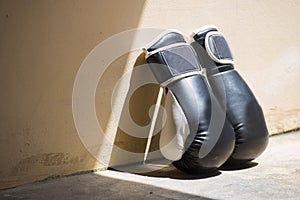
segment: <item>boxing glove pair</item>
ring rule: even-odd
[[[165,107],[168,112],[166,126],[161,130],[160,142],[161,152],[167,159],[171,160],[173,165],[180,170],[189,173],[204,173],[218,168],[225,163],[227,165],[242,165],[254,159],[262,153],[268,144],[268,134],[262,110],[253,94],[243,79],[235,69],[233,59],[227,43],[222,33],[214,26],[205,26],[193,32],[192,36],[194,40],[191,45],[187,44],[182,34],[173,30],[165,31],[151,42],[144,50],[146,54],[146,60],[150,68],[160,85],[166,89],[166,96]]]

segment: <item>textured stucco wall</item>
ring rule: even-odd
[[[298,22],[299,15],[300,2],[295,0],[283,1],[242,1],[236,0],[224,1],[226,0],[212,1],[209,0],[205,1],[189,1],[189,3],[184,3],[176,1],[165,1],[157,4],[156,1],[147,2],[144,7],[144,11],[141,17],[139,27],[150,26],[157,26],[165,28],[175,28],[180,30],[187,35],[194,29],[205,24],[213,24],[217,25],[227,38],[235,59],[235,67],[245,79],[257,97],[263,108],[265,113],[269,129],[271,134],[290,130],[295,128],[300,127],[300,105],[299,101],[300,95],[300,40],[299,36],[300,30],[300,26]]]
[[[138,0],[118,1],[66,1],[34,1],[0,0],[0,89],[1,93],[0,116],[0,188],[10,187],[56,175],[64,175],[87,170],[107,167],[111,156],[111,148],[103,142],[99,148],[100,162],[90,155],[81,142],[75,127],[72,114],[72,92],[76,73],[85,58],[96,45],[113,35],[128,29],[151,27],[180,29],[186,36],[194,29],[206,24],[216,24],[227,37],[236,61],[236,68],[249,84],[264,109],[270,133],[276,133],[300,127],[300,78],[300,27],[298,22],[300,5],[300,1],[250,1],[229,0],[211,1],[182,0],[176,1],[166,0],[162,1],[156,0],[142,1]],[[146,140],[129,136],[116,126],[122,119],[126,123],[127,118],[112,118],[111,101],[115,84],[121,77],[138,63],[143,63],[139,50],[122,56],[114,61],[105,72],[103,78],[99,83],[96,95],[96,105],[97,117],[107,136],[113,141],[116,135],[115,145],[131,152],[143,152]],[[126,96],[127,89],[116,95],[120,103],[116,105],[117,113],[121,113],[125,99],[130,98],[129,107],[133,120],[142,127],[150,123],[149,115],[145,113],[155,101],[153,97],[157,92],[157,85],[148,85],[137,90],[132,98]],[[114,149],[110,165],[127,162]],[[124,82],[125,88],[130,88],[130,81],[128,77]],[[158,145],[153,145],[151,149],[156,149]]]
[[[79,139],[74,123],[72,113],[72,91],[76,74],[83,60],[97,44],[114,34],[137,27],[143,6],[143,1],[72,1],[22,1],[0,0],[0,65],[1,69],[0,80],[1,101],[0,108],[0,188],[10,187],[20,184],[42,179],[51,176],[68,174],[98,168],[106,168],[110,155],[110,149],[102,148],[101,152],[103,159],[99,162],[89,154]],[[109,114],[108,103],[104,101],[98,104],[101,111],[100,122],[105,124]],[[111,79],[122,72],[123,61],[121,60]],[[111,89],[107,81],[108,91]],[[101,99],[106,99],[105,93]]]

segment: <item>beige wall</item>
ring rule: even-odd
[[[42,179],[51,176],[67,174],[98,168],[107,168],[107,162],[97,162],[87,151],[81,143],[74,125],[72,113],[72,90],[76,74],[81,64],[90,51],[100,42],[112,35],[125,30],[137,27],[144,2],[139,0],[126,2],[122,1],[22,1],[0,0],[0,64],[1,68],[0,81],[1,100],[0,109],[0,188],[9,187],[24,183]],[[108,105],[99,105],[103,116],[106,117]],[[104,148],[103,152],[109,160],[110,152]]]
[[[149,26],[158,26],[164,28],[175,28],[180,30],[185,34],[189,34],[193,29],[206,24],[214,24],[220,28],[227,38],[235,59],[235,66],[253,90],[260,102],[264,110],[267,119],[269,130],[271,134],[290,130],[295,128],[300,127],[300,61],[300,27],[298,20],[300,16],[299,12],[300,2],[296,0],[280,1],[277,0],[257,1],[222,0],[214,1],[207,0],[203,1],[186,1],[190,3],[182,3],[185,1],[170,1],[157,2],[155,1],[148,1],[145,5],[139,25],[140,27]]]
[[[142,1],[138,0],[118,1],[65,1],[34,1],[0,0],[0,65],[1,69],[0,80],[1,101],[0,108],[0,188],[10,187],[56,175],[62,175],[99,168],[105,169],[111,159],[111,166],[123,162],[115,149],[111,158],[111,147],[106,148],[106,142],[100,141],[99,154],[102,159],[98,162],[86,149],[81,142],[75,128],[72,113],[72,91],[76,74],[83,60],[97,44],[115,34],[128,29],[150,27],[180,29],[186,36],[194,29],[206,24],[216,24],[227,37],[236,61],[236,68],[246,80],[259,100],[265,112],[270,133],[276,133],[300,127],[300,93],[300,27],[298,22],[300,6],[300,1],[240,1],[236,0],[204,1],[184,1],[158,0]],[[144,148],[146,140],[129,136],[117,127],[118,122],[112,122],[111,114],[111,98],[114,86],[123,74],[139,62],[143,63],[142,59],[137,59],[141,52],[137,51],[131,54],[127,54],[114,61],[106,71],[103,78],[99,83],[96,96],[96,108],[98,119],[106,134],[113,140],[116,134],[115,145],[131,152],[141,152]],[[146,94],[156,94],[158,86],[148,85],[136,92],[130,105],[140,105],[130,109],[135,122],[143,126],[150,122],[149,116],[139,110],[146,111],[155,100]],[[124,101],[127,97],[124,91],[116,97]],[[122,101],[117,107],[121,113],[123,108]],[[127,78],[124,84],[129,87],[131,81]],[[154,144],[152,150],[158,147]]]

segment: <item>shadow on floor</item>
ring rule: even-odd
[[[59,200],[79,200],[86,199],[93,200],[130,199],[185,199],[210,200],[209,198],[198,196],[161,188],[145,184],[128,181],[105,177],[97,174],[90,173],[88,174],[82,174],[74,176],[65,177],[53,179],[49,179],[44,181],[26,185],[15,188],[0,191],[0,199],[3,200],[24,199],[37,200],[50,200],[54,199]]]
[[[258,165],[258,163],[256,162],[247,162],[249,163],[245,163],[244,165],[231,166],[225,165],[220,167],[220,170],[223,171],[233,171],[247,169],[252,168]]]
[[[222,166],[217,170],[208,173],[198,174],[188,174],[181,171],[177,169],[171,164],[159,165],[148,163],[149,164],[136,163],[132,165],[126,165],[122,167],[116,168],[108,168],[115,171],[126,172],[127,172],[143,176],[164,178],[162,177],[181,180],[187,180],[204,179],[213,177],[221,175],[223,173],[220,171],[235,171],[247,169],[252,168],[258,165],[258,163],[254,162],[249,162],[247,163],[242,165],[232,166],[226,165]]]
[[[203,179],[217,176],[221,174],[221,172],[217,170],[209,173],[197,174],[189,174],[182,172],[174,167],[173,165],[168,165],[170,166],[167,166],[158,170],[146,173],[140,173],[139,175],[145,176],[158,177],[164,177],[174,179],[182,180],[186,180]]]
[[[160,162],[155,162],[143,164],[144,163],[135,163],[130,165],[126,165],[114,167],[110,167],[109,169],[114,171],[125,172],[134,174],[142,176],[152,177],[163,178],[168,178],[180,180],[189,180],[204,179],[217,176],[221,174],[221,172],[217,170],[209,173],[197,174],[188,174],[181,171],[174,167],[172,164],[168,163],[164,163],[164,162],[160,160]]]

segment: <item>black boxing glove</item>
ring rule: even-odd
[[[226,118],[225,113],[210,90],[205,78],[202,74],[196,55],[192,47],[188,45],[181,34],[175,31],[167,31],[158,36],[148,47],[144,48],[146,55],[146,60],[158,82],[163,86],[167,88],[176,105],[172,116],[167,116],[175,119],[173,123],[177,123],[178,127],[183,127],[182,123],[186,122],[188,126],[182,131],[176,131],[176,134],[185,134],[181,138],[185,139],[184,144],[184,148],[181,156],[174,156],[173,165],[180,170],[189,173],[201,173],[216,169],[222,165],[229,157],[233,151],[235,138],[233,130]],[[176,116],[179,112],[181,116]]]
[[[228,45],[222,33],[214,26],[205,26],[193,32],[192,36],[195,41],[191,43],[199,58],[201,64],[206,70],[209,83],[215,95],[226,112],[227,116],[235,131],[236,139],[234,151],[226,163],[230,165],[238,165],[243,164],[252,160],[259,156],[265,149],[268,143],[268,132],[262,110],[254,95],[244,80],[234,68],[234,63],[232,55]]]

